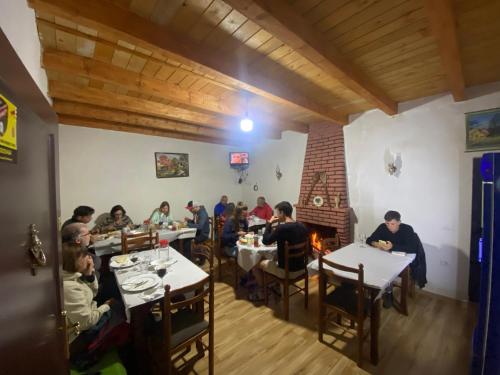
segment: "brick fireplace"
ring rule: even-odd
[[[329,227],[334,228],[340,239],[340,246],[344,246],[352,242],[351,223],[351,210],[348,206],[347,193],[347,185],[345,169],[344,142],[342,127],[337,125],[316,124],[310,125],[300,191],[299,201],[296,205],[296,214],[297,220],[303,222],[313,230],[317,226]],[[314,204],[314,199],[323,201],[322,205],[318,206]]]

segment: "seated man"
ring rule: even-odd
[[[308,230],[303,224],[292,219],[293,206],[288,202],[284,201],[277,204],[275,207],[276,216],[271,217],[266,225],[266,229],[262,241],[264,245],[269,245],[277,241],[277,260],[262,260],[259,266],[259,268],[280,278],[285,278],[285,241],[291,245],[298,244],[308,239]],[[303,258],[291,258],[289,264],[289,270],[291,273],[304,270],[304,262]],[[259,272],[253,272],[259,285],[263,285],[262,276]],[[258,300],[262,299],[262,295],[260,291],[255,295],[249,296],[251,300]]]
[[[401,216],[399,212],[395,211],[388,211],[384,216],[385,223],[379,225],[375,231],[366,241],[366,243],[383,251],[399,251],[409,253],[417,253],[417,244],[415,234],[411,226],[403,223],[401,223]]]
[[[273,211],[271,207],[266,203],[265,198],[262,196],[257,198],[257,206],[251,211],[250,211],[249,215],[254,215],[264,220],[270,220],[273,214]]]
[[[86,225],[86,224],[80,222],[76,222],[65,226],[62,230],[62,243],[75,244],[80,245],[88,251],[88,247],[90,243],[91,238],[91,234]],[[92,253],[88,253],[92,257],[94,268],[97,270],[99,270],[101,266],[101,259]]]
[[[210,238],[210,224],[208,214],[204,206],[199,203],[195,201],[189,201],[186,207],[193,215],[192,219],[186,217],[185,220],[189,228],[196,228],[196,234],[194,240],[195,244],[202,243]],[[191,244],[188,240],[185,247],[185,255],[191,260]]]
[[[61,230],[65,228],[68,225],[74,223],[81,223],[88,224],[92,219],[92,215],[93,215],[95,211],[92,207],[86,206],[78,206],[78,207],[74,209],[72,217],[64,222],[61,228]]]
[[[227,195],[223,195],[220,200],[218,204],[214,207],[214,218],[216,218],[221,216],[224,214],[226,207],[228,203],[228,199]]]
[[[384,216],[385,223],[380,224],[375,231],[366,241],[367,244],[383,251],[399,251],[409,253],[416,253],[418,244],[416,235],[411,226],[403,223],[401,223],[401,216],[399,212],[395,211],[388,211]],[[392,305],[392,287],[389,287],[385,292],[383,296],[383,306],[389,309]]]

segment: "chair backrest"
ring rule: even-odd
[[[216,219],[213,217],[209,217],[208,220],[209,220],[210,230],[210,240],[213,245],[214,242],[214,237],[215,225]]]
[[[156,244],[159,244],[159,233],[157,232],[153,235],[152,229],[150,229],[149,232],[143,233],[130,234],[126,233],[122,233],[121,244],[123,254],[127,254],[132,251],[141,251],[146,250],[153,249]]]
[[[193,341],[197,338],[195,337],[208,333],[213,336],[214,326],[214,290],[213,269],[210,269],[210,273],[207,277],[200,281],[191,285],[172,291],[170,289],[170,285],[166,285],[162,307],[164,338],[166,348],[171,348],[172,338],[172,324],[171,317],[173,312],[188,308],[198,316],[200,322],[207,318],[205,315],[208,314],[208,326],[206,330],[198,331],[195,336],[186,338],[178,347]],[[184,299],[174,302],[174,297],[184,295]]]
[[[298,259],[302,258],[304,265],[304,269],[307,275],[307,268],[309,249],[309,238],[305,241],[297,244],[289,244],[288,241],[285,241],[285,272],[286,278],[288,278],[289,272],[289,266],[290,260],[294,259]]]
[[[214,252],[217,257],[221,257],[222,247],[222,242],[221,237],[222,239],[223,224],[220,218],[221,217],[217,217],[215,221],[215,223],[217,230],[217,234],[214,241]]]
[[[328,278],[332,276],[342,281],[355,285],[357,292],[357,307],[358,315],[362,316],[364,309],[364,305],[365,301],[364,296],[364,268],[363,264],[359,264],[357,268],[348,267],[331,261],[324,258],[323,254],[320,254],[318,259],[319,269],[319,296],[320,300],[323,300],[326,294],[326,283]],[[354,279],[340,276],[335,271],[340,271],[350,273],[357,275]],[[326,264],[330,269],[324,269]]]

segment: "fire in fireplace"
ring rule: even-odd
[[[339,237],[337,233],[336,228],[318,225],[316,224],[305,223],[309,229],[310,233],[310,244],[312,251],[313,255],[317,255],[320,253],[329,253],[339,248],[340,246],[340,242]]]

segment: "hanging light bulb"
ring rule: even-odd
[[[249,132],[252,131],[253,127],[253,122],[250,118],[246,117],[240,120],[240,129],[245,132]]]
[[[244,132],[249,132],[253,130],[253,121],[248,115],[248,97],[245,97],[245,117],[240,120],[240,129]]]

